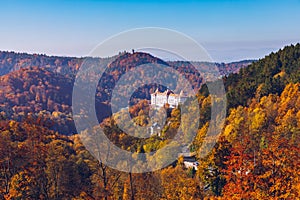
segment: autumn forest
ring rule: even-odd
[[[285,47],[259,60],[247,60],[231,63],[219,63],[175,61],[165,61],[147,53],[137,52],[122,52],[115,58],[89,58],[93,65],[104,62],[109,63],[104,73],[104,78],[99,81],[95,94],[95,108],[98,121],[108,139],[122,149],[137,154],[131,159],[135,160],[139,153],[153,152],[170,143],[175,136],[182,120],[187,120],[188,115],[181,112],[180,107],[172,109],[166,105],[156,111],[167,113],[166,122],[159,135],[154,134],[147,138],[138,138],[125,133],[117,124],[118,119],[126,119],[122,112],[112,115],[110,100],[115,86],[124,74],[139,65],[150,63],[154,65],[163,64],[177,71],[185,77],[197,92],[196,99],[200,114],[198,121],[197,133],[188,147],[193,154],[198,167],[188,167],[183,155],[171,164],[159,170],[142,173],[125,173],[107,166],[92,155],[83,144],[75,126],[72,111],[72,91],[76,75],[85,58],[63,57],[0,51],[0,199],[49,199],[106,200],[115,199],[119,200],[160,199],[182,200],[203,199],[299,199],[300,193],[300,44]],[[215,81],[223,81],[225,88],[227,102],[225,122],[211,151],[204,157],[199,156],[204,139],[208,131],[212,104],[215,104],[207,86]],[[138,126],[144,127],[149,123],[150,109],[150,96],[157,88],[162,92],[167,90],[166,86],[153,84],[139,87],[128,101],[130,116]],[[209,70],[213,64],[221,71],[218,80],[211,79],[214,75]],[[85,80],[97,79],[95,74],[87,74]],[[198,65],[206,75],[200,74],[193,66]],[[152,79],[162,76],[167,79],[167,75],[157,73]],[[98,128],[93,126],[88,132],[93,132]],[[144,164],[136,162],[137,167]],[[161,155],[160,159],[168,159]]]

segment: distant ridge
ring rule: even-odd
[[[51,71],[69,75],[74,75],[79,68],[83,61],[87,57],[80,57],[54,56],[49,56],[45,54],[38,54],[18,53],[10,51],[0,51],[0,76],[19,69],[34,66],[47,68]],[[239,69],[248,65],[256,60],[241,60],[243,61],[238,61],[227,63],[215,63],[219,68],[222,75],[227,75],[231,73],[236,73]],[[157,58],[147,53],[137,52],[136,53],[141,55],[140,57],[147,55],[153,60],[157,59],[160,64],[172,64],[170,63],[176,64],[184,62],[182,61],[169,61],[167,62]],[[122,54],[122,58],[127,57],[132,53],[125,52],[127,53]],[[208,63],[206,62],[197,62],[200,63]]]

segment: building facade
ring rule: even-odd
[[[186,101],[187,97],[187,94],[186,96],[182,90],[180,93],[181,94],[174,94],[171,90],[167,90],[164,92],[159,92],[158,89],[153,93],[151,95],[151,105],[157,107],[162,107],[166,104],[169,104],[170,108],[174,108],[181,104],[182,104]]]

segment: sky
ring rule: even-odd
[[[148,27],[158,27],[170,29],[183,33],[192,38],[205,48],[215,62],[228,62],[246,59],[258,59],[287,45],[300,43],[300,0],[221,0],[175,1],[165,0],[141,1],[131,0],[127,1],[115,0],[108,1],[86,0],[74,0],[30,1],[0,0],[0,50],[33,53],[41,53],[49,55],[74,56],[86,56],[100,43],[111,36],[130,29]]]

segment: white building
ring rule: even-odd
[[[148,128],[148,133],[152,136],[154,134],[158,134],[156,135],[161,136],[161,128],[156,121],[154,124],[153,122],[153,125]]]
[[[184,94],[182,90],[180,93],[181,94],[173,94],[175,93],[170,90],[166,90],[165,92],[159,92],[158,89],[153,93],[151,95],[151,105],[154,106],[158,107],[162,107],[166,104],[169,104],[170,108],[174,108],[181,104],[182,104],[186,101],[187,97],[188,96]]]

